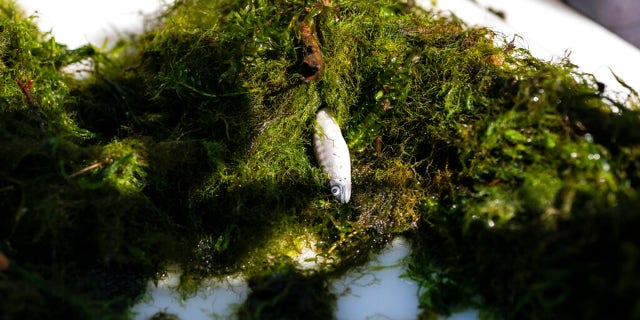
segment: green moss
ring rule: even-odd
[[[2,4],[0,20],[0,112],[0,205],[5,209],[0,217],[0,251],[12,260],[10,269],[0,273],[0,304],[10,319],[74,314],[81,318],[127,318],[126,311],[145,288],[145,281],[156,278],[171,264],[182,269],[182,294],[193,293],[206,277],[243,273],[249,280],[253,292],[237,313],[241,318],[294,317],[300,314],[331,318],[336,298],[327,291],[327,281],[364,262],[394,237],[402,234],[415,244],[409,275],[421,284],[422,317],[429,318],[471,305],[480,308],[483,317],[530,318],[601,317],[615,313],[622,318],[638,317],[638,246],[633,237],[638,215],[640,97],[630,88],[624,99],[603,96],[594,77],[581,73],[567,60],[557,63],[542,62],[486,28],[469,28],[455,17],[447,18],[394,1],[335,1],[326,8],[313,1],[188,1],[170,6],[144,34],[122,40],[108,51],[90,46],[70,49],[37,30],[12,2]],[[328,195],[325,178],[314,160],[311,143],[311,125],[318,108],[328,106],[337,117],[352,153],[354,193],[350,205],[340,205]],[[304,37],[297,24],[310,22],[316,29],[324,63],[321,78],[305,83]],[[76,79],[63,68],[84,59],[94,66],[85,78]],[[301,255],[312,250],[317,253],[304,262]],[[36,299],[35,307],[25,308],[28,299]]]
[[[276,265],[263,275],[250,279],[249,284],[251,291],[246,301],[237,313],[239,319],[271,319],[294,318],[325,319],[333,319],[336,296],[330,293],[326,282],[320,274],[304,275],[291,265],[286,263],[282,265]]]

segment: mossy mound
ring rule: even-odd
[[[88,46],[71,50],[40,31],[10,2],[3,2],[0,20],[0,111],[0,204],[2,208],[0,254],[10,258],[10,265],[0,273],[0,305],[6,318],[76,317],[81,318],[127,318],[127,310],[144,289],[146,280],[158,277],[170,263],[179,265],[183,271],[181,287],[188,293],[207,276],[242,272],[252,283],[253,293],[237,314],[243,318],[285,317],[314,309],[320,319],[331,316],[336,297],[327,292],[326,281],[365,261],[394,237],[402,234],[415,244],[409,274],[421,283],[423,318],[470,306],[480,307],[483,316],[505,318],[640,317],[640,246],[632,235],[639,223],[640,143],[639,95],[630,88],[625,100],[603,96],[602,85],[566,60],[557,63],[543,62],[486,28],[469,28],[460,21],[394,1],[266,1],[180,1],[160,14],[151,29],[108,50]],[[311,151],[312,122],[318,108],[326,106],[337,116],[352,153],[353,195],[348,206],[333,201]],[[294,259],[309,246],[317,251],[317,269],[306,270]],[[77,61],[91,62],[86,77],[76,78],[67,67]],[[296,308],[291,295],[304,297]]]

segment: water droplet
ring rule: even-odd
[[[573,152],[570,154],[572,158],[577,158],[578,154],[575,152]]]
[[[585,140],[589,143],[593,143],[593,138],[591,134],[590,133],[586,133],[584,136]]]

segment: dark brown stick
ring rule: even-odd
[[[323,69],[323,60],[322,55],[315,30],[310,21],[305,20],[301,22],[299,31],[304,45],[304,56],[303,63],[308,69],[309,75],[303,75],[302,80],[307,83],[317,79],[321,76]]]
[[[37,105],[34,100],[32,95],[31,90],[33,83],[33,79],[28,79],[26,84],[22,82],[19,78],[16,77],[15,80],[19,86],[26,97],[28,105],[34,112],[39,123],[40,134],[43,139],[46,136],[45,125],[44,121]]]

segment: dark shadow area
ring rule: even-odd
[[[254,277],[249,280],[250,293],[246,301],[238,311],[238,318],[243,320],[254,319],[334,319],[334,310],[337,298],[334,294],[330,293],[327,283],[321,274],[304,275],[294,267],[286,264],[282,266],[278,266],[274,272],[267,272],[263,275]]]
[[[548,222],[532,219],[525,223],[511,223],[502,227],[489,227],[485,221],[477,220],[464,227],[463,215],[450,214],[432,215],[429,223],[421,222],[414,241],[414,265],[410,266],[410,271],[425,280],[422,301],[425,314],[447,314],[459,308],[479,308],[501,318],[514,319],[534,319],[541,315],[551,318],[590,318],[611,317],[628,319],[635,318],[639,302],[640,283],[632,270],[640,263],[640,253],[635,247],[635,229],[640,223],[640,201],[621,195],[617,206],[611,208],[604,199],[593,199],[589,194],[577,194],[571,219],[560,218],[555,226],[550,227]],[[447,206],[456,206],[460,212],[471,209],[468,200],[449,199]],[[539,213],[530,213],[525,214],[539,217]],[[591,201],[583,201],[582,197],[590,197]]]
[[[208,262],[205,267],[209,270],[200,270],[206,275],[231,273],[242,267],[238,264],[247,260],[247,254],[253,250],[255,246],[260,246],[274,236],[274,230],[282,229],[287,224],[304,224],[303,220],[291,218],[303,211],[318,192],[317,186],[300,182],[275,185],[256,181],[250,184],[235,188],[224,190],[208,198],[192,202],[190,211],[197,225],[194,231],[201,236],[193,246],[196,250],[196,259]],[[210,243],[200,241],[209,238],[218,240]],[[200,269],[204,266],[194,265]],[[225,245],[220,245],[221,240]]]

